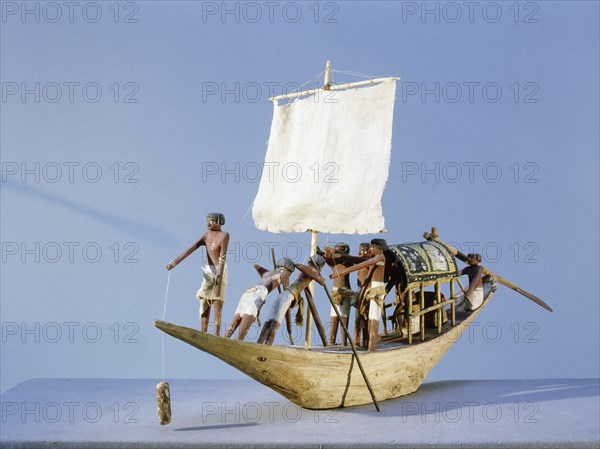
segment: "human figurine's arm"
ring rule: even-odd
[[[339,272],[334,273],[329,277],[332,279],[348,274],[352,272],[357,271],[363,268],[369,267],[377,264],[378,265],[385,263],[385,257],[382,253],[375,256],[362,262],[352,266],[339,271]]]
[[[334,253],[333,258],[337,261],[344,263],[349,263],[356,264],[361,263],[368,260],[368,258],[364,257],[349,255],[345,254],[341,254]]]
[[[309,277],[317,282],[322,285],[325,285],[325,281],[318,271],[311,267],[305,265],[299,264],[295,264],[296,268],[302,273]]]
[[[376,265],[372,265],[364,278],[361,283],[360,279],[357,279],[357,283],[359,290],[369,285],[374,272],[377,267]]]
[[[220,298],[222,282],[221,282],[226,260],[226,255],[228,247],[229,239],[229,234],[226,232],[221,245],[221,249],[217,269],[217,273],[215,287],[215,296]]]
[[[287,289],[289,286],[289,274],[283,274],[282,272],[281,279],[281,284],[282,284],[284,289]]]
[[[461,269],[459,269],[458,272],[458,277],[457,279],[459,283],[460,281],[460,276],[461,276],[465,275],[468,268],[469,268],[468,266]],[[468,294],[468,291],[461,287],[462,291],[463,289],[463,294],[465,297],[466,298],[468,297],[467,292]]]
[[[252,265],[257,272],[260,277],[262,277],[265,273],[269,271],[269,270],[257,264]]]
[[[166,266],[167,270],[171,270],[201,246],[205,244],[205,235],[204,235],[196,242],[184,252],[172,261]]]
[[[473,272],[469,277],[469,286],[465,295],[466,298],[470,299],[473,292],[477,287],[481,285],[481,280],[483,272],[483,266],[477,265],[473,271]]]
[[[331,247],[327,246],[325,247],[325,251],[321,250],[317,245],[316,250],[316,254],[322,256],[324,259],[326,264],[333,269],[335,265],[335,261],[334,261],[333,257],[331,257],[333,251]]]
[[[344,263],[351,263],[355,264],[360,263],[369,259],[365,257],[353,256],[348,254],[344,254],[336,253],[334,249],[328,246],[325,247],[325,252],[321,251],[321,253],[318,252],[320,248],[317,248],[317,254],[322,255],[329,264],[333,263],[333,264],[341,262]]]

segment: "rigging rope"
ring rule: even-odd
[[[322,71],[306,82],[300,86],[298,87],[300,88],[299,90],[311,82],[322,76],[322,75],[326,72]]]
[[[364,74],[364,73],[353,71],[333,70],[332,68],[331,72],[333,72],[345,74],[352,76],[367,78],[371,79],[380,78],[377,76],[373,76]]]
[[[245,221],[246,217],[250,211],[251,208],[253,207],[254,201],[252,201],[249,206],[244,215],[241,221],[242,224]]]

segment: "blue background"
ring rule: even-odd
[[[546,300],[554,309],[553,315],[503,286],[475,324],[437,365],[428,379],[471,379],[599,377],[598,233],[599,75],[598,2],[478,2],[471,14],[463,3],[387,2],[278,2],[271,13],[265,3],[227,3],[228,15],[221,2],[80,2],[70,18],[67,6],[2,1],[1,44],[1,147],[2,151],[1,218],[2,261],[1,286],[1,391],[34,377],[161,377],[161,336],[151,321],[162,317],[167,273],[164,266],[204,233],[206,212],[223,211],[232,240],[228,260],[230,280],[223,317],[228,322],[244,289],[257,280],[251,263],[270,266],[269,246],[301,262],[308,255],[309,234],[271,234],[255,230],[249,210],[258,186],[255,167],[263,162],[272,114],[269,93],[281,94],[283,84],[301,85],[323,71],[328,58],[337,70],[351,70],[374,76],[399,76],[394,117],[392,160],[383,204],[389,243],[419,241],[423,232],[436,225],[443,239],[483,253],[485,266]],[[198,252],[172,271],[166,320],[191,327],[198,326],[196,293],[204,257]],[[166,378],[237,378],[243,375],[223,363],[184,344],[165,337]],[[320,235],[320,243],[348,240],[355,254],[358,243],[375,236]],[[357,81],[362,78],[334,72],[335,83]],[[317,294],[321,317],[329,315],[326,298]],[[69,102],[67,83],[78,83]],[[35,12],[23,16],[23,4]],[[66,163],[74,167],[72,183]]]

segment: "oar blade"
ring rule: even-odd
[[[532,301],[550,312],[553,312],[553,309],[547,304],[546,303],[536,296],[530,293],[525,291],[519,287],[518,288],[517,286],[515,290],[519,293]]]

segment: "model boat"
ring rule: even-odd
[[[395,290],[395,300],[385,306],[397,306],[387,319],[384,312],[384,331],[375,351],[360,350],[351,342],[350,346],[311,347],[311,317],[307,310],[305,346],[272,346],[223,338],[161,321],[155,321],[155,326],[166,333],[220,359],[302,407],[313,409],[324,409],[359,405],[377,401],[400,397],[416,391],[433,367],[490,301],[499,282],[523,294],[540,305],[551,310],[543,301],[509,282],[487,271],[483,281],[484,296],[482,305],[474,311],[466,310],[457,261],[466,257],[445,243],[433,232],[422,242],[390,245],[387,251],[390,267],[386,269],[387,292]],[[382,78],[341,85],[332,85],[330,65],[328,61],[323,88],[273,98],[274,114],[265,165],[271,167],[293,167],[294,171],[274,176],[272,171],[264,172],[253,206],[253,217],[257,228],[270,232],[312,232],[311,251],[316,251],[318,232],[341,234],[373,234],[385,232],[381,201],[390,166],[391,138],[396,78]],[[443,286],[450,293],[446,298],[442,292]],[[281,100],[291,101],[279,106]],[[387,332],[387,320],[392,327]]]

